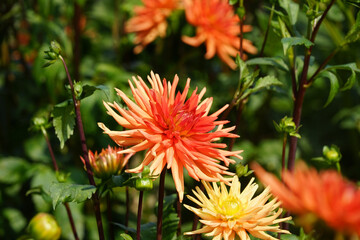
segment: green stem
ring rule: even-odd
[[[268,22],[264,38],[260,52],[259,57],[262,57],[264,53],[264,51],[267,41],[269,33],[269,31],[271,27],[271,23],[273,16],[275,8],[275,3],[273,3],[272,6],[271,11],[270,13]],[[259,66],[258,64],[257,66]]]
[[[80,101],[76,99],[75,94],[73,83],[70,75],[65,61],[61,55],[59,57],[63,64],[65,69],[71,90],[76,116],[77,124],[79,132],[81,145],[87,173],[88,179],[91,185],[96,186],[91,168],[91,167],[88,156],[88,151],[82,122],[80,108]],[[104,240],[105,239],[104,234],[101,216],[100,209],[100,205],[99,198],[97,190],[93,195],[92,197],[94,208],[96,219],[98,229],[99,237],[100,240]]]
[[[157,217],[158,215],[157,222],[157,240],[161,240],[162,238],[162,229],[163,211],[163,205],[165,188],[164,184],[165,180],[166,170],[166,165],[165,165],[161,173],[160,178],[159,188],[158,201],[158,212]]]

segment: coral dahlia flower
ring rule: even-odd
[[[220,182],[220,189],[215,182],[211,187],[210,183],[203,181],[208,197],[197,187],[193,193],[197,197],[187,196],[190,200],[197,204],[200,208],[183,205],[188,209],[200,217],[200,222],[204,225],[201,229],[185,233],[187,235],[205,233],[205,235],[214,237],[213,240],[234,240],[237,236],[242,240],[251,240],[248,234],[261,239],[276,239],[265,232],[268,231],[282,233],[290,233],[286,230],[280,229],[278,223],[291,219],[291,217],[277,219],[282,212],[282,208],[278,208],[280,204],[276,199],[269,200],[272,196],[268,187],[259,195],[254,198],[253,197],[258,187],[253,177],[245,189],[241,192],[241,185],[237,176],[234,176],[231,185],[229,192],[224,184]]]
[[[329,170],[318,172],[312,168],[309,169],[304,163],[300,163],[293,172],[283,171],[283,183],[278,180],[275,176],[265,171],[262,167],[257,164],[253,164],[252,167],[260,180],[271,188],[272,193],[279,198],[284,208],[295,214],[304,215],[310,213],[314,214],[326,222],[331,227],[336,230],[346,233],[356,234],[360,235],[360,190],[353,184],[347,181],[337,172],[333,170]]]
[[[134,169],[127,171],[134,173],[141,172],[145,165],[151,164],[150,169],[153,176],[161,173],[164,167],[171,169],[176,188],[178,192],[180,201],[182,201],[184,190],[183,167],[187,170],[190,176],[198,181],[203,180],[214,182],[218,181],[229,182],[229,178],[224,178],[221,174],[234,175],[227,171],[227,165],[235,161],[227,157],[233,156],[241,159],[239,155],[242,151],[231,152],[224,150],[226,144],[213,142],[223,137],[236,138],[237,135],[230,133],[235,127],[223,128],[223,124],[229,121],[216,121],[218,116],[227,106],[208,116],[212,101],[212,97],[201,100],[205,93],[205,88],[199,93],[195,90],[186,101],[191,81],[188,78],[184,91],[175,93],[179,79],[176,75],[172,84],[152,72],[148,79],[152,87],[150,89],[140,77],[133,77],[133,82],[129,82],[135,102],[131,101],[120,89],[115,90],[127,105],[128,110],[120,107],[117,103],[104,103],[108,113],[122,126],[129,130],[121,131],[110,131],[103,123],[98,124],[118,145],[131,148],[124,149],[121,153],[130,155],[143,150],[148,150],[142,163]],[[226,166],[219,165],[220,160],[224,162]]]
[[[175,9],[179,7],[179,0],[142,0],[144,6],[138,6],[134,8],[135,15],[126,23],[125,27],[125,31],[129,33],[133,32],[137,34],[134,41],[134,43],[138,45],[134,48],[134,53],[140,53],[144,48],[147,45],[153,41],[158,37],[163,37],[166,35],[167,23],[166,19],[171,13]]]
[[[189,23],[197,27],[196,36],[194,37],[183,36],[182,39],[185,43],[196,47],[205,42],[207,51],[204,58],[209,59],[215,56],[215,52],[219,57],[223,61],[233,69],[237,67],[231,56],[234,57],[238,54],[240,46],[240,40],[239,33],[240,35],[239,17],[235,15],[232,6],[229,5],[228,0],[185,0],[184,2],[186,18]],[[256,54],[257,50],[248,39],[243,39],[243,50],[249,53]],[[249,32],[253,28],[249,25],[244,25],[243,32]]]

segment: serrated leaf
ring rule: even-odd
[[[53,119],[53,125],[55,129],[56,134],[60,142],[60,147],[63,148],[65,143],[70,137],[73,133],[75,124],[75,118],[74,107],[71,101],[66,101],[64,102],[59,104],[55,106],[53,112],[52,111]]]
[[[83,92],[81,96],[81,99],[83,99],[88,97],[92,95],[95,91],[100,90],[104,92],[106,95],[108,99],[109,97],[109,90],[107,86],[103,85],[93,86],[87,85],[83,85]]]
[[[289,71],[289,68],[281,57],[264,57],[260,58],[254,58],[247,61],[247,65],[268,65],[276,67],[284,71]]]
[[[282,85],[282,81],[281,83],[275,76],[269,76],[271,75],[264,77],[258,79],[255,84],[254,88],[251,89],[252,92],[258,91],[263,88],[265,88],[271,86],[278,86]]]
[[[286,55],[290,47],[297,45],[303,45],[307,48],[308,48],[314,45],[314,43],[307,39],[303,37],[284,37],[286,38],[282,38],[281,41],[283,45],[284,55]]]
[[[325,71],[321,73],[319,77],[325,77],[329,79],[330,81],[330,90],[328,98],[324,106],[325,107],[329,105],[332,101],[337,93],[338,93],[339,89],[339,82],[337,76],[333,73],[329,71]]]
[[[53,209],[55,209],[60,203],[71,202],[81,203],[92,197],[96,190],[96,187],[92,185],[83,185],[67,183],[59,183],[55,182],[53,183],[52,183],[49,190],[51,198],[52,198]]]

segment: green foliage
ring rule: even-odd
[[[59,104],[55,105],[52,113],[53,117],[53,125],[55,129],[56,134],[60,142],[60,147],[63,148],[65,143],[70,137],[73,134],[75,125],[75,116],[73,103],[70,101],[66,101]]]
[[[53,210],[57,207],[59,203],[72,202],[80,203],[85,201],[88,199],[90,199],[95,192],[97,188],[91,185],[83,185],[67,183],[59,183],[53,182],[55,183],[52,183],[49,190],[51,198],[52,198]]]
[[[309,48],[315,44],[311,42],[311,41],[303,37],[285,37],[287,38],[282,38],[281,41],[283,45],[284,53],[284,55],[286,55],[290,47],[292,47],[298,45],[303,45],[307,48]]]

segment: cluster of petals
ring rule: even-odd
[[[286,230],[280,229],[278,223],[291,219],[291,217],[281,218],[278,219],[282,212],[282,208],[279,208],[280,203],[275,199],[269,200],[272,196],[268,187],[256,197],[253,197],[259,186],[254,181],[253,177],[245,189],[241,193],[241,185],[237,176],[234,175],[229,192],[224,183],[220,183],[220,187],[214,182],[211,187],[210,183],[202,181],[208,196],[198,187],[193,192],[196,197],[186,196],[200,207],[197,208],[185,205],[185,207],[200,217],[200,222],[204,225],[201,229],[185,233],[187,235],[204,233],[207,236],[213,237],[213,240],[234,240],[237,236],[242,240],[250,240],[249,234],[260,239],[276,239],[265,231],[280,233],[290,233]]]
[[[360,190],[352,183],[346,180],[337,172],[333,170],[328,170],[319,172],[312,168],[308,168],[304,163],[299,163],[294,172],[284,171],[282,177],[284,182],[280,182],[273,174],[266,172],[259,164],[254,164],[252,167],[260,180],[271,188],[272,193],[282,202],[282,206],[287,209],[292,213],[300,215],[311,213],[315,215],[327,223],[327,225],[338,231],[351,234],[356,234],[360,235]]]
[[[133,49],[135,53],[140,53],[144,48],[146,46],[153,41],[158,37],[165,37],[166,33],[167,25],[166,19],[171,13],[174,9],[178,8],[179,4],[179,0],[142,0],[144,6],[138,6],[134,8],[135,16],[128,21],[125,26],[125,31],[129,33],[135,33],[136,35],[134,42],[137,46]]]
[[[234,61],[231,57],[235,57],[238,53],[240,48],[240,38],[239,36],[240,32],[239,17],[234,13],[234,9],[229,5],[228,0],[185,0],[184,2],[186,18],[188,22],[197,28],[195,37],[182,36],[182,40],[189,45],[197,47],[203,43],[205,43],[207,51],[205,57],[206,59],[210,59],[216,54],[228,65],[233,69],[235,69],[236,65]],[[253,54],[257,53],[257,49],[252,45],[251,40],[243,39],[243,50],[249,53]],[[243,25],[243,32],[248,32],[252,29],[250,25]]]
[[[89,160],[92,170],[94,174],[97,178],[106,179],[114,175],[120,174],[120,173],[125,166],[127,162],[127,159],[125,159],[123,154],[119,153],[122,149],[117,147],[111,148],[113,147],[108,146],[108,148],[104,149],[102,149],[101,153],[95,152],[95,155],[90,149],[88,153]],[[85,166],[85,161],[81,156],[81,159]]]
[[[176,91],[179,80],[178,76],[175,76],[173,82],[167,82],[165,78],[161,81],[160,76],[152,72],[148,79],[152,88],[148,87],[141,77],[133,78],[133,82],[129,81],[130,86],[135,102],[131,101],[121,90],[116,89],[117,93],[125,103],[128,109],[122,108],[116,103],[104,103],[108,113],[122,126],[128,130],[122,131],[112,131],[100,122],[99,125],[119,146],[129,147],[119,152],[128,156],[147,149],[143,162],[138,167],[126,171],[134,173],[141,172],[143,168],[151,163],[150,170],[153,175],[159,175],[166,166],[171,170],[180,201],[183,199],[184,187],[184,167],[190,176],[198,181],[203,180],[214,182],[220,181],[229,183],[229,179],[221,175],[234,175],[228,171],[227,166],[235,161],[230,156],[242,159],[239,155],[242,151],[230,151],[224,150],[227,144],[214,142],[224,137],[235,138],[239,136],[230,133],[235,127],[222,128],[227,121],[216,121],[219,114],[225,110],[227,105],[212,114],[208,115],[213,99],[208,98],[201,100],[205,93],[205,88],[198,94],[196,88],[186,101],[190,86],[189,78],[182,93]],[[224,162],[225,166],[219,164],[220,161]]]

